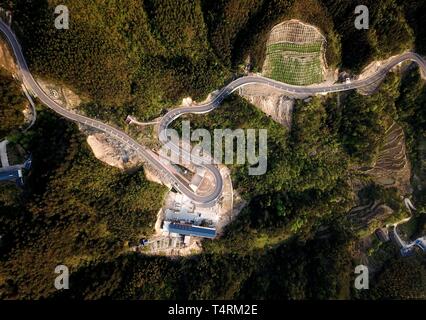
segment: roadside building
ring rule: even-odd
[[[12,170],[7,170],[0,172],[0,181],[13,181],[19,184],[22,184],[23,182],[22,177],[23,177],[22,173],[22,169],[10,169]]]
[[[212,239],[216,237],[216,229],[212,228],[197,226],[189,224],[186,224],[166,221],[163,226],[163,230],[168,232],[172,234],[177,234],[186,236],[190,236],[206,238]]]

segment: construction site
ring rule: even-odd
[[[225,166],[219,165],[220,172],[224,181],[222,195],[219,201],[213,206],[200,206],[195,204],[186,196],[172,189],[167,195],[162,208],[159,212],[157,218],[154,235],[135,246],[130,247],[132,251],[137,251],[145,254],[173,256],[184,256],[199,253],[202,249],[202,239],[213,239],[221,235],[225,226],[231,222],[238,213],[242,206],[240,201],[234,202],[234,198],[239,199],[238,195],[234,195],[229,169]],[[184,174],[188,177],[192,177],[190,186],[195,191],[202,187],[205,188],[211,183],[207,177],[205,171],[198,170],[194,167],[192,172],[188,169],[182,170],[182,174]]]

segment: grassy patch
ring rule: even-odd
[[[266,54],[267,68],[263,74],[268,77],[281,82],[297,85],[307,85],[324,81],[323,78],[321,63],[321,43],[319,42],[300,44],[284,42],[282,43],[275,43],[267,46]]]
[[[302,53],[316,53],[320,52],[321,48],[321,44],[320,42],[308,43],[304,44],[292,43],[285,42],[281,43],[277,43],[271,44],[267,46],[267,54],[270,54],[278,52],[288,51],[292,51]]]
[[[271,69],[270,73],[267,74],[272,79],[286,83],[297,85],[306,85],[322,81],[321,62],[318,56],[308,61],[299,59],[298,57],[291,57],[283,55],[275,54],[270,57]]]

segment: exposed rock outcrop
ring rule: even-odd
[[[293,106],[294,108],[294,99],[290,98],[283,94],[278,91],[274,90],[269,87],[261,85],[251,85],[243,87],[239,90],[239,94],[248,101],[257,107],[272,118],[275,121],[283,125],[289,129],[291,125]]]
[[[82,98],[74,92],[69,88],[63,85],[58,85],[43,79],[37,78],[36,80],[40,85],[44,92],[46,92],[49,96],[51,98],[56,102],[62,106],[68,109],[74,109],[78,107],[82,102]]]
[[[12,74],[16,74],[18,69],[12,54],[11,53],[9,48],[8,45],[6,45],[5,41],[0,41],[0,67],[1,67],[8,71]]]
[[[118,147],[114,146],[112,142],[107,139],[104,134],[96,133],[87,137],[87,142],[91,148],[96,158],[105,163],[123,170],[130,167],[136,165],[140,160],[136,157],[130,157]]]

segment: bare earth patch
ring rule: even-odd
[[[125,163],[123,159],[122,152],[116,149],[113,145],[109,143],[104,135],[100,133],[95,134],[87,136],[87,142],[91,148],[93,152],[95,157],[101,161],[111,166],[116,167],[123,170],[127,167],[131,166],[138,163],[138,159],[135,158],[131,159]]]
[[[43,91],[49,95],[49,97],[62,106],[66,108],[71,110],[77,108],[82,102],[82,100],[87,100],[84,98],[82,98],[74,92],[69,88],[65,86],[56,84],[49,81],[43,79],[37,78],[36,80],[40,85]]]
[[[155,228],[155,233],[149,240],[149,245],[141,248],[130,248],[131,250],[150,255],[162,255],[170,257],[186,256],[200,253],[202,250],[202,238],[193,236],[189,237],[181,236],[167,232],[162,229],[163,222],[166,220],[187,219],[202,220],[209,219],[216,229],[218,238],[222,235],[226,225],[233,221],[245,204],[239,195],[234,193],[230,172],[228,168],[223,165],[219,165],[219,169],[224,182],[222,196],[217,204],[209,208],[199,207],[196,205],[192,204],[190,200],[183,196],[173,192],[169,192],[164,202],[163,207],[158,213]],[[189,211],[181,212],[175,211],[177,206],[189,209]],[[198,213],[201,213],[201,217],[198,217]]]
[[[382,66],[387,64],[390,61],[395,58],[399,56],[399,54],[397,55],[392,56],[385,60],[376,60],[372,62],[364,68],[357,78],[358,79],[360,80],[365,79],[373,75],[379,71],[382,67]],[[378,88],[382,82],[383,79],[369,86],[357,89],[357,92],[364,95],[370,95],[374,93]]]
[[[238,93],[249,102],[254,105],[277,122],[290,129],[292,119],[292,115],[294,104],[294,100],[279,92],[279,91],[264,85],[248,85],[239,89]]]
[[[0,41],[0,67],[1,67],[13,74],[16,74],[18,69],[13,57],[10,52],[9,48],[4,41]]]

